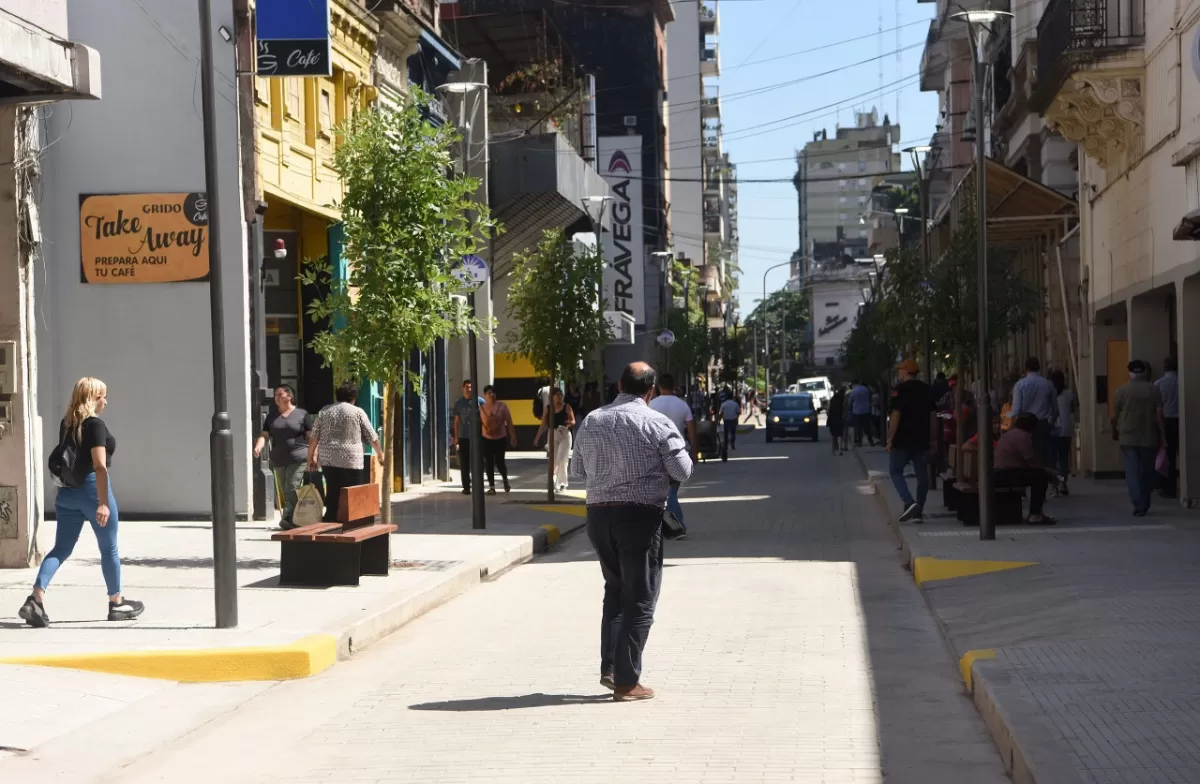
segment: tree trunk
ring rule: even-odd
[[[549,387],[550,392],[546,410],[548,463],[547,461],[548,480],[547,489],[549,503],[555,503],[554,465],[555,461],[555,440],[553,394],[556,384],[556,379],[552,378]]]
[[[392,490],[395,461],[395,446],[393,437],[396,406],[394,399],[395,395],[395,387],[391,382],[385,385],[382,404],[383,410],[383,433],[380,440],[384,451],[381,482],[381,505],[380,522],[384,524],[390,524],[392,517],[390,497]]]

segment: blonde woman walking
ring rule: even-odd
[[[109,474],[109,465],[116,448],[115,439],[99,415],[107,406],[107,386],[98,379],[86,377],[77,381],[59,431],[59,444],[70,443],[76,450],[74,463],[56,472],[61,484],[56,495],[56,538],[54,546],[41,565],[31,594],[19,611],[19,616],[32,627],[47,627],[51,622],[45,608],[45,593],[59,567],[70,557],[81,533],[84,521],[90,521],[99,547],[101,566],[108,595],[108,621],[130,621],[143,613],[144,605],[121,594],[120,565],[117,542],[118,528],[118,509]]]

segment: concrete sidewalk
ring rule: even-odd
[[[487,497],[488,529],[480,532],[471,529],[470,498],[460,494],[457,482],[395,497],[393,519],[401,528],[392,541],[393,569],[388,577],[367,577],[359,587],[283,588],[278,585],[279,549],[266,523],[238,524],[239,626],[228,630],[213,629],[212,550],[211,525],[205,522],[121,522],[122,581],[127,595],[146,603],[146,613],[134,622],[111,623],[106,620],[106,599],[95,538],[85,531],[71,559],[60,570],[46,597],[52,627],[32,630],[15,616],[37,572],[33,569],[0,571],[0,705],[31,705],[37,716],[11,711],[0,717],[0,748],[26,749],[90,720],[183,682],[266,681],[310,676],[378,640],[419,615],[480,583],[524,562],[583,525],[583,508],[575,497],[556,507],[537,504],[545,456],[520,455],[513,461],[514,493]]]
[[[965,528],[942,505],[940,492],[931,492],[923,525],[896,523],[901,507],[887,472],[887,456],[882,449],[858,449],[857,454],[946,639],[960,662],[965,683],[990,730],[1015,781],[1043,784],[1151,784],[1200,781],[1200,602],[1200,515],[1156,496],[1149,517],[1134,519],[1123,481],[1073,480],[1070,497],[1048,499],[1046,510],[1060,521],[1056,527],[1001,527],[992,543],[979,541],[977,528]]]

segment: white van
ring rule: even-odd
[[[818,409],[827,407],[833,393],[833,385],[829,377],[812,377],[799,380],[788,388],[791,393],[807,393],[811,394]]]

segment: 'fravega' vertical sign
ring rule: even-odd
[[[642,140],[640,135],[604,136],[598,139],[598,161],[601,174],[612,189],[613,199],[608,215],[610,233],[603,239],[606,264],[603,280],[607,309],[623,312],[633,317],[636,325],[645,325],[645,303],[642,163]]]
[[[329,0],[256,0],[256,75],[263,77],[332,76]]]

